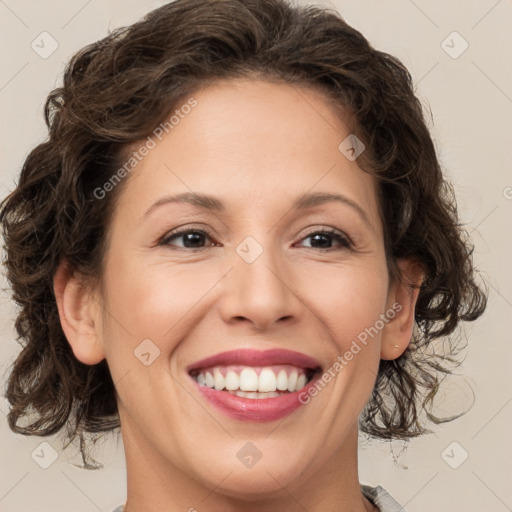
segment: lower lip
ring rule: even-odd
[[[251,399],[237,396],[225,391],[218,391],[207,386],[199,385],[195,379],[193,379],[205,399],[229,417],[239,420],[257,422],[266,422],[280,419],[292,413],[304,404],[299,401],[299,396],[308,392],[309,388],[313,386],[318,377],[315,375],[311,381],[299,391],[284,394],[278,397],[259,399]]]

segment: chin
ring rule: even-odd
[[[275,498],[283,493],[283,487],[288,488],[301,476],[305,468],[291,457],[283,453],[277,457],[275,453],[264,462],[264,456],[256,462],[251,467],[247,467],[235,457],[224,461],[216,467],[210,467],[206,475],[202,475],[207,479],[209,488],[216,488],[216,492],[245,501],[260,501],[267,498]],[[200,471],[204,473],[204,466]]]

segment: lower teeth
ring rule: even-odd
[[[253,399],[261,399],[278,397],[285,393],[271,392],[254,392],[238,391],[240,390],[235,391],[231,391],[225,390],[229,393],[241,397]]]

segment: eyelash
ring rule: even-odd
[[[171,247],[171,250],[187,250],[195,252],[208,248],[207,247],[189,248],[184,247],[172,248],[172,244],[168,243],[173,239],[182,236],[188,233],[196,233],[204,235],[213,241],[213,235],[208,230],[196,228],[186,228],[168,233],[158,242],[158,246],[167,246]],[[353,250],[353,244],[347,236],[331,228],[323,229],[314,228],[314,229],[309,230],[301,240],[308,238],[314,235],[326,235],[330,236],[342,246],[337,250]],[[335,250],[337,248],[328,248],[324,249],[320,248],[308,247],[308,248],[323,252],[327,252]]]

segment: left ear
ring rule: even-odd
[[[403,281],[397,280],[390,285],[390,289],[388,295],[388,308],[386,314],[389,320],[386,324],[383,330],[381,342],[381,359],[390,360],[398,358],[406,349],[410,342],[414,325],[414,314],[420,286],[424,276],[424,272],[422,267],[416,260],[410,259],[402,259],[397,261],[398,266],[402,275]],[[395,313],[391,317],[391,312]]]

